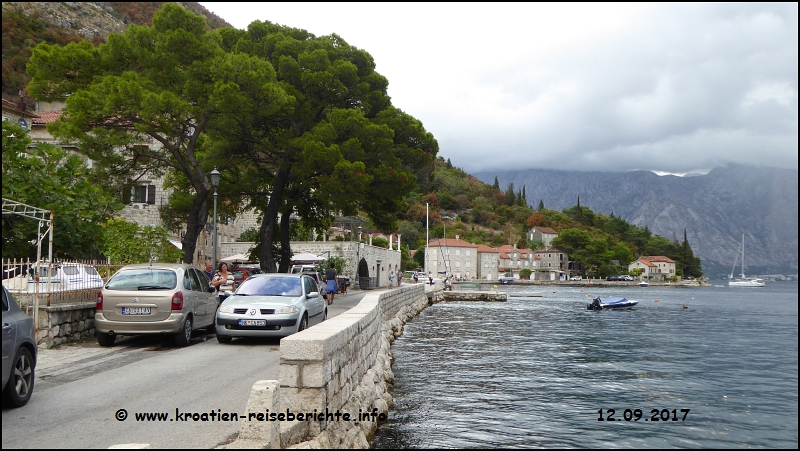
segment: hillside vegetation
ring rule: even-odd
[[[429,232],[431,239],[456,237],[474,244],[484,244],[494,247],[513,243],[520,249],[541,247],[541,243],[526,240],[528,228],[539,226],[552,228],[560,234],[552,244],[567,251],[572,261],[579,262],[588,274],[603,276],[625,272],[628,264],[642,255],[663,255],[675,260],[679,275],[698,277],[702,275],[700,260],[694,255],[684,232],[684,241],[680,243],[652,234],[648,227],[640,228],[618,217],[597,213],[580,204],[579,197],[574,206],[559,211],[547,209],[541,201],[535,210],[527,203],[525,186],[515,188],[512,182],[502,191],[496,180],[494,185],[488,185],[439,157],[430,176],[420,184],[421,192],[408,198],[409,207],[400,224],[399,231],[410,246],[424,249],[426,228],[426,202],[428,207]]]

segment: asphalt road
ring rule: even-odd
[[[214,335],[196,332],[189,347],[175,348],[170,337],[119,337],[115,348],[100,348],[96,341],[40,351],[33,394],[27,406],[15,409],[2,406],[2,448],[103,448],[124,444],[148,444],[154,448],[210,448],[232,441],[238,433],[241,423],[230,421],[178,421],[176,413],[244,413],[252,385],[258,380],[278,379],[280,340],[276,339],[237,339],[226,345],[217,343]],[[329,317],[335,316],[357,304],[368,291],[351,291],[346,295],[336,295],[334,304],[329,307]],[[169,413],[168,421],[136,421],[136,413]],[[124,421],[119,420],[123,415],[121,408],[128,414]]]

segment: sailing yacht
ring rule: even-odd
[[[729,287],[765,287],[765,283],[763,279],[750,277],[746,277],[744,273],[744,239],[745,237],[743,233],[741,254],[742,262],[742,269],[741,278],[737,279],[733,279],[733,275],[736,265],[736,260],[730,277],[729,284],[728,282]],[[738,254],[737,259],[738,261]]]

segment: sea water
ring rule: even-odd
[[[461,302],[441,303],[428,308],[406,324],[403,336],[394,342],[394,406],[389,413],[389,420],[379,427],[372,444],[373,448],[520,447],[622,447],[627,448],[698,447],[798,447],[798,283],[769,281],[766,288],[730,288],[714,281],[710,287],[612,287],[498,286],[510,296],[506,303]],[[632,311],[587,311],[586,306],[594,296],[620,296],[640,301]]]

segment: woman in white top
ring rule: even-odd
[[[219,264],[219,269],[214,276],[212,281],[212,285],[217,288],[217,293],[226,292],[231,292],[235,290],[235,286],[234,277],[228,270],[228,264],[224,262]]]

